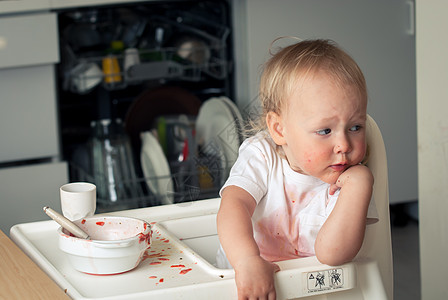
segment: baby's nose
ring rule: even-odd
[[[350,142],[348,138],[344,135],[337,139],[337,143],[335,145],[334,152],[337,153],[346,153],[350,152],[351,148]]]

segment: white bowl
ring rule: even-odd
[[[122,273],[133,269],[138,266],[145,251],[149,246],[151,242],[152,232],[150,224],[142,220],[126,217],[107,216],[99,217],[92,216],[75,221],[73,222],[86,232],[92,238],[87,240],[75,237],[62,228],[58,228],[59,238],[59,248],[66,253],[72,266],[77,270],[85,273],[98,275],[115,274]]]

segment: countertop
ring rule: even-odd
[[[69,299],[62,289],[52,280],[23,252],[0,230],[0,299]]]

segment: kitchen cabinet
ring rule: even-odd
[[[46,65],[34,67],[5,69],[0,69],[0,86],[2,102],[0,112],[0,135],[2,142],[0,154],[0,161],[6,162],[57,156],[59,151],[56,108],[53,69],[52,65]]]
[[[55,206],[59,205],[58,187],[68,181],[67,163],[58,161],[60,152],[54,66],[59,60],[56,13],[41,12],[22,15],[8,15],[0,17],[0,138],[1,142],[0,161],[0,230],[9,233],[9,227],[20,222],[47,219],[41,212],[42,206],[47,205]]]
[[[49,13],[21,16],[11,16],[0,18],[0,86],[2,103],[0,114],[0,137],[2,141],[2,151],[0,151],[0,162],[5,162],[57,156],[59,151],[58,146],[55,83],[53,64],[59,61],[58,41],[56,24],[56,15]]]
[[[14,67],[19,67],[55,63],[59,61],[57,26],[56,14],[52,13],[38,13],[40,14],[4,16],[0,20],[0,69]]]
[[[2,151],[0,151],[0,162],[7,162],[58,156],[59,152],[56,105],[54,69],[53,65],[59,61],[58,41],[56,15],[52,13],[37,14],[21,16],[9,16],[0,18],[0,86],[2,103],[0,114],[0,138],[2,142]]]
[[[234,34],[237,102],[241,110],[250,111],[256,104],[258,81],[262,64],[269,58],[269,49],[272,41],[279,36],[293,36],[301,39],[316,38],[326,38],[334,40],[356,60],[365,74],[369,95],[368,113],[375,119],[382,131],[388,156],[390,203],[396,203],[417,200],[417,156],[415,66],[415,37],[413,33],[413,1],[363,0],[303,0],[299,1],[289,0],[278,2],[266,0],[234,0],[233,4]],[[275,47],[297,42],[293,39],[284,39],[274,44],[272,49],[275,53]]]
[[[9,235],[10,227],[16,224],[33,221],[48,220],[48,218],[43,211],[43,206],[48,206],[57,211],[61,211],[59,196],[59,187],[67,183],[68,173],[67,164],[64,162],[51,162],[28,165],[0,168],[0,230]]]

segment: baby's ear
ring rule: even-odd
[[[281,146],[285,144],[286,144],[286,142],[283,133],[284,130],[282,117],[276,113],[271,111],[271,112],[267,113],[266,117],[266,121],[267,127],[271,136],[273,140],[276,144]]]

